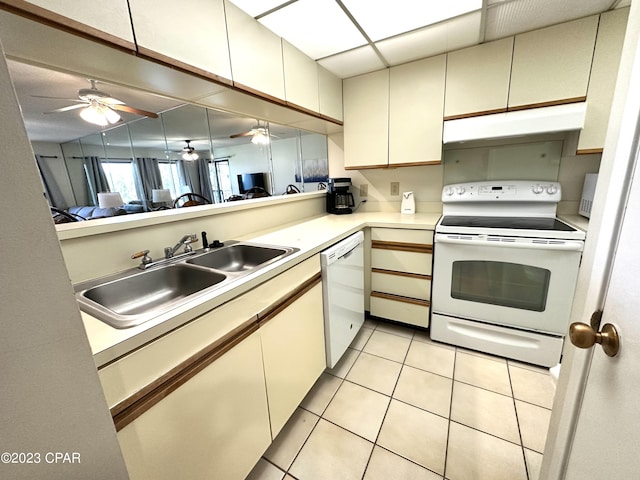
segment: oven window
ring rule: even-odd
[[[513,263],[490,261],[453,261],[451,296],[456,299],[503,306],[526,310],[541,312],[545,310],[550,277],[550,271],[542,268]]]

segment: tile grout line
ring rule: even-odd
[[[525,448],[520,425],[520,420],[517,407],[516,402],[515,394],[511,377],[511,372],[507,361],[507,370],[509,381],[510,388],[512,393],[512,398],[515,415],[518,428],[518,434],[520,439],[520,443],[525,470],[525,474],[527,479],[531,480],[528,465],[526,459]]]

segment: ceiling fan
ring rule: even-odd
[[[182,150],[182,156],[183,160],[191,161],[199,159],[199,155],[196,153],[195,148],[190,145],[191,140],[185,140],[186,144],[186,145]]]
[[[259,120],[257,125],[246,132],[230,135],[230,139],[248,136],[251,136],[251,142],[258,145],[264,145],[268,144],[270,140],[270,136],[277,137],[269,133],[267,127],[260,125]]]
[[[122,111],[152,118],[159,117],[156,113],[129,106],[122,101],[113,97],[106,93],[97,89],[95,80],[89,80],[91,84],[91,88],[83,88],[78,91],[78,99],[55,97],[32,95],[38,98],[61,99],[78,103],[46,112],[45,114],[58,113],[83,108],[79,115],[87,122],[102,126],[106,126],[121,121],[121,116],[115,111]]]

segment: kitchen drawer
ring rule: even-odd
[[[413,300],[406,298],[383,294],[378,292],[372,292],[370,298],[370,311],[371,315],[412,325],[423,327],[428,327],[429,323],[429,311],[430,309],[429,302],[425,301]]]
[[[427,276],[421,276],[386,273],[382,271],[372,271],[371,278],[371,290],[423,300],[430,300],[431,279]]]
[[[424,275],[431,275],[432,267],[432,255],[425,253],[409,251],[404,251],[385,249],[371,248],[371,267],[380,269]]]
[[[401,229],[389,228],[371,228],[371,238],[373,241],[398,242],[404,243],[432,245],[433,241],[433,231],[429,230]]]

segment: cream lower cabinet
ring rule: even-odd
[[[433,231],[385,228],[371,228],[371,279],[370,312],[373,316],[427,328],[429,324]]]
[[[265,389],[260,334],[254,333],[227,352],[117,433],[131,479],[244,479],[271,441],[268,410]]]
[[[265,379],[271,424],[272,436],[276,436],[326,367],[323,314],[322,306],[322,285],[318,283],[292,303],[285,309],[268,320],[259,330],[262,343]]]

